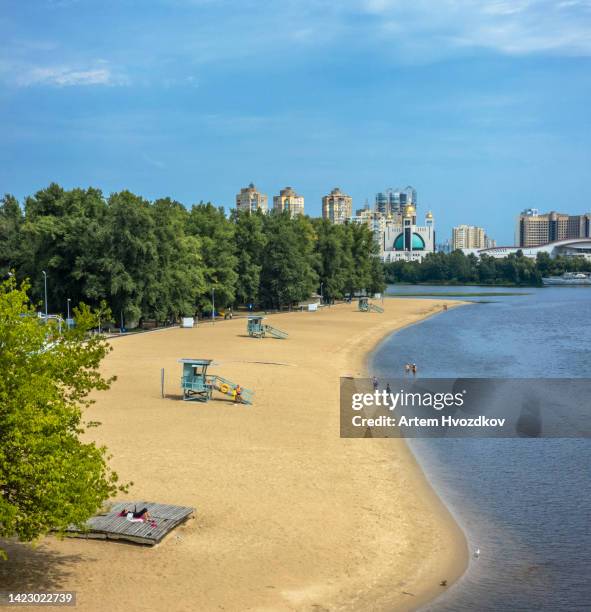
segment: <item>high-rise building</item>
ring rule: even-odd
[[[487,238],[484,229],[479,227],[466,225],[460,225],[452,229],[452,250],[474,248],[486,248],[486,244]]]
[[[417,194],[416,189],[411,186],[408,186],[403,189],[394,189],[390,188],[383,192],[377,193],[375,199],[375,210],[380,213],[386,216],[394,216],[402,214],[406,205],[410,205],[417,206]]]
[[[322,217],[334,223],[343,223],[352,216],[352,198],[342,192],[337,186],[327,195],[322,198]]]
[[[253,183],[251,183],[246,187],[241,189],[239,193],[236,196],[236,208],[240,211],[254,212],[259,209],[264,213],[267,213],[268,209],[268,196],[258,191]]]
[[[382,246],[383,242],[382,237],[386,224],[386,220],[385,216],[378,212],[371,210],[368,205],[362,209],[358,209],[355,216],[350,219],[351,223],[363,224],[367,225],[373,233],[376,243],[380,248],[380,254],[382,254]]]
[[[286,188],[281,190],[279,195],[273,197],[273,206],[274,210],[282,212],[288,211],[292,218],[297,215],[304,214],[304,197],[297,194],[291,187],[287,186]]]
[[[553,211],[546,214],[541,214],[535,209],[529,209],[522,212],[517,221],[515,242],[518,247],[530,247],[543,245],[552,242],[566,239],[587,238],[591,237],[591,213],[580,215],[571,215],[558,213]]]
[[[390,214],[391,210],[391,201],[390,197],[391,193],[391,190],[387,190],[386,192],[380,192],[376,194],[375,199],[375,211],[385,216]]]

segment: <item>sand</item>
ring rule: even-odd
[[[34,550],[19,544],[9,545],[10,561],[0,564],[0,588],[77,590],[77,610],[124,612],[144,610],[411,610],[443,591],[440,581],[451,583],[463,573],[468,559],[464,535],[430,487],[403,440],[339,438],[338,382],[341,375],[364,374],[367,355],[389,332],[442,310],[443,300],[386,300],[383,314],[357,312],[356,305],[339,305],[319,311],[268,316],[267,322],[289,332],[288,340],[248,338],[245,319],[201,324],[193,329],[174,329],[113,339],[113,351],[104,363],[104,373],[119,377],[108,392],[99,393],[86,418],[103,423],[87,434],[107,445],[113,456],[111,463],[123,481],[134,481],[129,498],[196,507],[196,515],[154,548],[104,541],[47,538]],[[238,406],[223,400],[202,404],[179,401],[180,357],[211,358],[218,362],[210,370],[257,392],[254,406]],[[160,397],[160,368],[165,367],[167,400]]]

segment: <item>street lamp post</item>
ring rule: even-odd
[[[46,271],[42,271],[44,278],[44,286],[45,306],[45,321],[47,324],[48,318],[48,312],[47,291],[47,275]]]
[[[212,288],[212,324],[216,323],[215,322],[215,288]]]
[[[71,299],[69,298],[67,298],[67,316],[68,322],[70,319],[70,305]]]

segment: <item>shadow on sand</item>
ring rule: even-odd
[[[49,550],[47,546],[42,544],[36,547],[18,542],[0,540],[0,546],[8,555],[8,560],[0,560],[0,591],[16,590],[23,592],[60,590],[71,574],[71,569],[83,559],[80,555],[68,555]],[[84,561],[89,561],[87,556]]]

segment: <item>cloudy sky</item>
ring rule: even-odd
[[[379,190],[411,184],[419,191],[419,214],[433,209],[441,241],[456,223],[480,224],[500,243],[512,243],[514,216],[527,206],[577,213],[591,211],[591,0],[272,0],[11,0],[0,0],[0,191],[23,197],[55,180],[66,187],[95,185],[107,192],[128,188],[149,198],[170,195],[189,205],[202,199],[231,207],[237,190],[252,180],[270,196],[289,184],[306,197],[306,212],[320,214],[320,197],[336,185],[351,194],[359,208]]]

